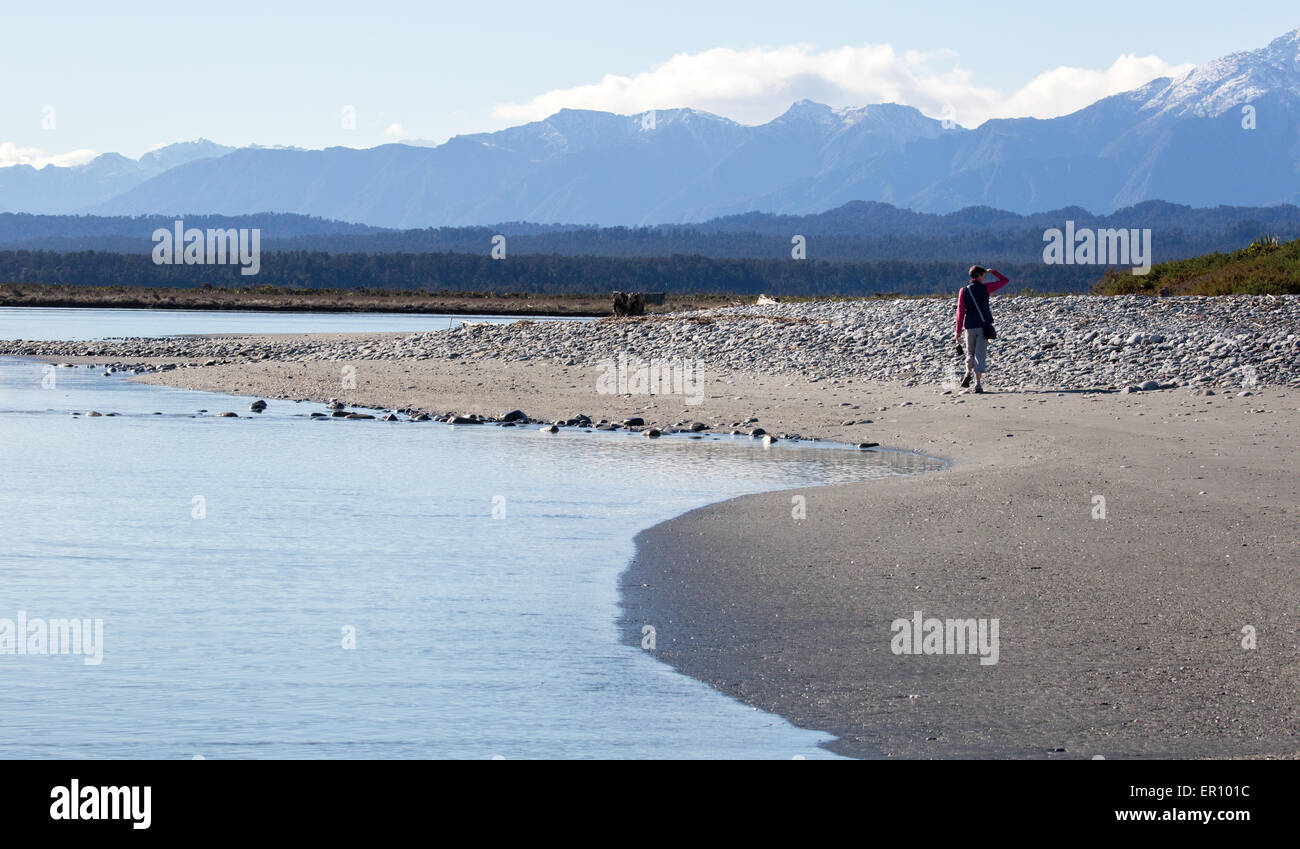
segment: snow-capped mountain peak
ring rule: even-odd
[[[1263,48],[1231,54],[1198,66],[1170,83],[1143,106],[1143,110],[1161,117],[1216,117],[1230,110],[1238,109],[1271,92],[1282,90],[1300,93],[1300,28],[1275,39]]]

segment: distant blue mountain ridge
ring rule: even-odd
[[[856,201],[817,215],[795,216],[750,213],[691,224],[631,228],[509,222],[486,227],[448,227],[396,230],[293,214],[261,214],[241,216],[185,215],[185,228],[259,229],[264,251],[314,251],[337,254],[432,253],[488,254],[495,234],[506,235],[509,255],[538,254],[616,257],[662,257],[678,255],[747,259],[788,258],[793,235],[805,237],[809,259],[839,262],[972,260],[1036,262],[1042,258],[1044,232],[1072,220],[1079,228],[1151,229],[1155,262],[1236,249],[1269,232],[1284,239],[1300,238],[1300,210],[1296,206],[1195,208],[1151,200],[1101,216],[1075,206],[1027,216],[978,206],[947,214],[920,213],[880,203]],[[171,232],[177,219],[172,216],[105,217],[0,213],[0,250],[145,254],[153,250],[152,234],[160,228]]]
[[[886,203],[898,211],[976,216],[1029,215],[1075,207],[1106,215],[1153,199],[1193,207],[1255,207],[1300,203],[1300,28],[1258,50],[1236,53],[1197,67],[1178,79],[1162,78],[1055,119],[991,119],[974,130],[948,125],[907,106],[886,103],[845,110],[803,100],[769,123],[751,127],[692,108],[656,111],[654,119],[567,108],[544,120],[496,132],[459,136],[435,147],[395,144],[361,150],[341,147],[318,150],[225,147],[205,140],[173,145],[134,160],[107,153],[80,167],[0,167],[0,211],[111,216],[285,213],[391,228],[491,225],[497,222],[583,222],[604,227],[717,222],[754,213],[805,216],[838,210],[855,201]]]

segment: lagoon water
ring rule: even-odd
[[[0,339],[64,340],[230,333],[310,333],[421,332],[447,329],[466,321],[496,323],[514,321],[520,317],[400,313],[331,313],[189,310],[109,309],[3,307],[0,311]],[[589,320],[578,318],[551,318],[550,320]]]
[[[260,417],[248,412],[249,399],[140,385],[84,368],[47,370],[41,363],[0,358],[0,460],[6,479],[0,506],[0,617],[103,619],[103,663],[88,666],[82,657],[0,654],[0,757],[244,758],[829,757],[817,744],[829,738],[736,702],[620,641],[617,580],[632,554],[635,532],[694,507],[746,492],[922,471],[938,464],[912,455],[778,444],[768,451],[746,439],[641,438],[629,435],[402,423],[307,419],[321,405],[273,400]],[[71,416],[92,409],[120,416]]]

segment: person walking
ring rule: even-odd
[[[995,338],[989,295],[1009,283],[1009,279],[996,270],[976,265],[969,270],[970,282],[958,292],[956,323],[957,349],[959,357],[965,356],[966,372],[960,384],[963,389],[969,387],[974,378],[974,393],[983,394],[982,380],[987,368],[987,356],[988,342]],[[985,284],[985,274],[992,274],[996,279],[994,283]],[[963,351],[963,336],[966,344]]]

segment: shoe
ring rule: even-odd
[[[974,388],[973,392],[976,394],[984,394],[984,390],[981,385],[977,384]]]
[[[973,374],[968,372],[963,378],[960,383],[961,388],[968,388],[970,385],[973,378]]]

